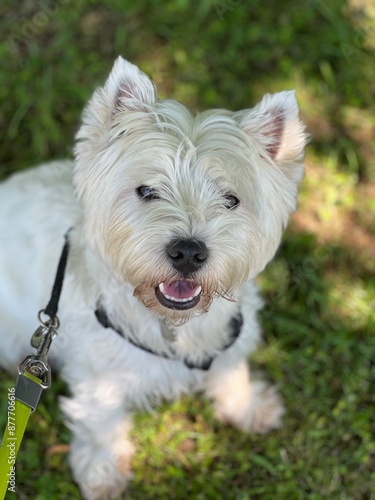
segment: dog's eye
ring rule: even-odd
[[[224,197],[224,206],[229,210],[236,208],[239,204],[240,202],[238,198],[233,195],[229,194],[226,194]]]
[[[136,189],[137,195],[142,199],[148,201],[157,199],[161,199],[160,198],[156,190],[148,186],[146,186],[142,185]]]

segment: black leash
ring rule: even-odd
[[[69,229],[65,236],[65,241],[58,265],[54,283],[52,290],[51,297],[43,313],[47,315],[52,319],[56,317],[58,309],[58,305],[60,298],[64,279],[66,268],[69,251],[70,247],[69,236],[71,229]]]

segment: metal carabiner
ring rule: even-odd
[[[45,321],[41,318],[44,310],[38,312],[38,319],[41,324],[34,333],[31,339],[31,345],[38,350],[35,355],[28,356],[20,365],[18,371],[20,375],[26,371],[41,380],[41,386],[45,388],[49,387],[51,383],[51,373],[47,358],[52,341],[57,335],[56,329],[59,327],[59,321],[57,317],[52,318]]]

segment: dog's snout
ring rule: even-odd
[[[208,251],[206,246],[202,241],[192,240],[173,240],[167,247],[167,253],[172,262],[174,268],[185,275],[197,271],[205,262],[208,256]]]

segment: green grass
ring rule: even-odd
[[[162,97],[173,97],[196,109],[221,106],[234,109],[253,106],[264,92],[296,87],[303,116],[313,137],[307,156],[307,175],[301,191],[299,212],[290,225],[277,256],[258,280],[267,303],[262,313],[265,343],[252,359],[254,370],[263,372],[280,387],[287,409],[283,429],[265,436],[244,435],[215,421],[208,403],[198,397],[163,406],[156,415],[137,415],[133,435],[137,448],[134,464],[135,475],[127,498],[132,499],[327,499],[375,499],[374,385],[375,331],[375,221],[374,65],[375,23],[370,11],[355,12],[344,0],[310,0],[297,8],[295,2],[214,0],[161,2],[161,0],[51,1],[48,13],[43,2],[15,2],[4,0],[0,7],[0,73],[1,177],[52,158],[70,157],[74,134],[78,127],[81,111],[92,90],[103,82],[118,53],[132,60],[154,77]],[[45,393],[37,412],[32,415],[17,465],[17,499],[80,499],[65,458],[70,435],[56,407],[57,396],[68,391],[55,374],[53,388]],[[14,383],[13,377],[0,372],[0,434],[4,428],[7,390]]]

